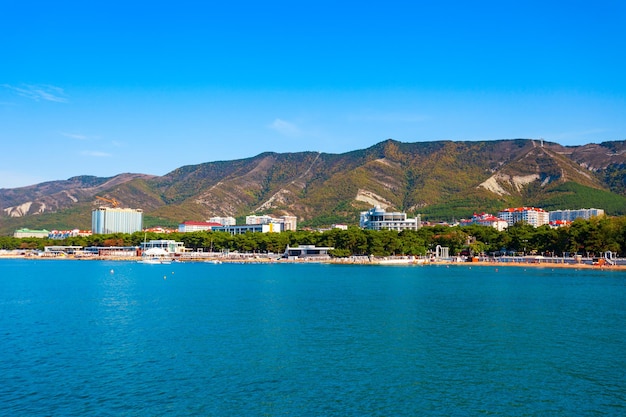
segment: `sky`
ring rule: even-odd
[[[359,1],[161,1],[55,1],[6,0],[0,3],[0,188],[12,188],[81,175],[108,177],[127,172],[163,175],[181,166],[252,157],[266,151],[341,153],[368,147],[390,138],[403,142],[493,140],[538,137],[567,146],[626,139],[626,1]]]

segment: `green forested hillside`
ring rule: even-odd
[[[413,214],[420,213],[425,220],[451,220],[470,216],[475,212],[495,212],[507,207],[527,205],[551,209],[603,208],[610,215],[626,214],[626,141],[610,142],[573,147],[527,139],[464,142],[446,141],[406,143],[388,140],[365,149],[339,154],[311,152],[283,153],[264,153],[250,158],[232,161],[210,162],[182,167],[160,177],[137,174],[126,174],[104,179],[81,177],[10,190],[0,190],[0,234],[11,234],[17,227],[46,228],[90,228],[90,210],[102,203],[95,199],[96,195],[117,199],[124,207],[143,208],[148,224],[175,224],[187,220],[204,220],[213,216],[243,217],[248,214],[296,215],[301,225],[322,226],[340,222],[355,224],[360,211],[379,205],[389,210],[400,210]]]

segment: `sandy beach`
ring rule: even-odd
[[[378,258],[359,256],[344,258],[322,259],[310,258],[296,259],[273,258],[249,254],[242,254],[238,256],[197,258],[177,257],[170,259],[175,263],[179,262],[242,263],[274,263],[279,264],[320,263],[340,265],[405,266],[427,266],[492,267],[497,268],[506,267],[521,268],[582,269],[611,270],[626,271],[626,264],[610,264],[602,259],[594,263],[589,258],[577,263],[573,259],[554,258],[545,258],[541,260],[517,258],[515,261],[511,260],[502,261],[498,258],[487,261],[482,260],[467,262],[454,260],[435,260],[420,258],[396,258],[390,257]],[[141,261],[141,257],[115,256],[76,256],[72,255],[58,256],[42,256],[24,255],[12,253],[1,253],[0,259],[55,260],[102,261],[118,261],[137,262]]]

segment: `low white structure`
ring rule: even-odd
[[[332,247],[317,247],[313,245],[303,245],[296,247],[291,247],[288,245],[285,250],[282,258],[293,259],[301,259],[310,258],[321,259],[330,258],[329,251],[335,249]]]
[[[173,240],[149,240],[151,241],[141,243],[141,248],[142,252],[147,252],[153,249],[157,249],[165,251],[170,254],[177,253],[182,253],[186,251],[186,249],[183,242],[177,242]]]
[[[199,231],[207,231],[211,230],[215,227],[221,227],[222,224],[215,222],[203,222],[191,221],[187,221],[179,224],[178,231],[182,233],[192,232]]]
[[[48,253],[55,254],[73,254],[77,252],[82,250],[84,248],[81,246],[75,246],[69,245],[71,246],[63,245],[58,245],[56,246],[45,246],[44,249],[44,254]]]
[[[373,208],[360,214],[360,227],[364,229],[375,230],[394,230],[398,231],[409,230],[418,230],[421,226],[421,216],[419,215],[411,219],[407,217],[406,213],[402,212],[387,212],[379,206]]]
[[[244,234],[249,232],[252,233],[276,233],[282,231],[282,225],[275,223],[271,223],[267,224],[240,225],[228,226],[214,227],[212,230],[216,232],[227,232],[233,235]]]
[[[26,228],[22,228],[15,231],[12,237],[19,238],[48,238],[50,231],[45,229],[39,230],[35,230]]]

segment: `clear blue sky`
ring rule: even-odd
[[[518,138],[541,138],[567,145],[626,139],[626,1],[482,1],[387,1],[383,2],[205,1],[7,1],[0,3],[0,189],[83,175],[112,176],[125,171],[161,175],[183,165],[250,157],[265,151],[287,152],[312,151],[338,153],[365,148],[389,138],[405,142],[444,140],[488,140]]]

